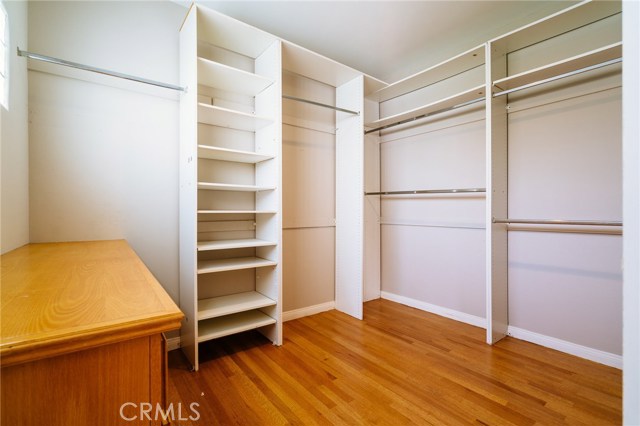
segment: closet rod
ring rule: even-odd
[[[486,188],[466,188],[462,189],[439,189],[421,190],[399,191],[368,192],[365,192],[365,195],[403,195],[426,194],[436,194],[459,193],[482,193],[486,192]]]
[[[32,59],[64,66],[115,77],[137,82],[174,90],[182,91],[186,91],[186,89],[182,87],[130,75],[81,64],[43,55],[22,50],[18,46],[17,51],[18,56],[22,56]]]
[[[282,95],[283,98],[295,101],[311,104],[317,106],[335,110],[355,115],[360,115],[360,112],[345,109],[338,107],[313,101],[287,95]]]
[[[623,58],[619,58],[607,61],[562,74],[556,76],[541,80],[530,83],[507,90],[506,90],[493,94],[493,97],[497,97],[501,96],[518,91],[533,87],[568,77],[590,71],[621,62]]]
[[[562,220],[558,219],[554,220],[519,219],[501,219],[493,218],[492,223],[517,224],[527,224],[550,225],[561,225],[594,226],[622,226],[622,221],[601,221],[579,220]]]
[[[364,135],[375,132],[382,130],[384,130],[400,125],[405,124],[433,116],[442,113],[473,104],[479,102],[483,101],[486,99],[483,97],[464,102],[450,107],[445,108],[415,117],[399,121],[395,123],[390,124],[369,130],[365,130]]]

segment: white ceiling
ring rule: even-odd
[[[474,47],[492,38],[566,7],[576,1],[505,0],[500,1],[470,0],[424,1],[197,1],[199,3],[328,57],[386,82],[391,83],[420,71],[449,57]]]

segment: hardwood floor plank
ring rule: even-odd
[[[389,301],[377,300],[365,304],[363,322],[336,311],[330,311],[284,323],[284,346],[276,347],[255,331],[212,341],[202,345],[200,371],[192,373],[180,352],[170,353],[169,401],[187,406],[192,402],[199,402],[201,418],[193,422],[180,422],[180,426],[197,425],[364,425],[368,424],[389,425],[565,425],[569,424],[604,425],[621,424],[621,374],[618,370],[512,338],[507,338],[492,346],[484,344],[484,330]]]

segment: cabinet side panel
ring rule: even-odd
[[[364,206],[364,302],[380,298],[381,292],[381,229],[380,225],[381,207],[380,196],[376,195],[365,196]],[[380,138],[378,133],[372,133],[365,136],[364,141],[364,192],[379,192],[381,187],[380,172],[381,161],[380,146]],[[378,118],[379,104],[370,100],[365,102],[365,113],[367,120],[373,117]]]
[[[640,142],[640,122],[636,119],[640,114],[640,82],[637,77],[640,73],[640,28],[637,24],[640,20],[640,2],[624,2],[623,33],[624,42],[623,101],[623,203],[624,231],[623,242],[624,264],[623,323],[624,327],[623,342],[624,365],[623,376],[623,390],[624,424],[640,424],[640,405],[636,403],[640,398]]]
[[[487,263],[486,268],[486,291],[487,343],[494,343],[506,336],[508,323],[508,242],[507,227],[503,224],[492,224],[492,218],[508,218],[507,205],[507,183],[508,162],[507,151],[507,121],[506,96],[494,98],[492,94],[492,82],[505,76],[507,71],[505,48],[498,43],[487,43],[486,48],[486,71],[487,75],[486,100],[486,246]]]
[[[256,196],[256,208],[276,211],[276,215],[261,215],[256,218],[256,238],[275,242],[276,246],[257,249],[257,256],[278,262],[273,268],[259,268],[256,272],[256,290],[277,302],[275,306],[262,309],[264,313],[276,320],[275,324],[263,328],[259,330],[276,345],[282,345],[282,123],[282,64],[281,41],[275,41],[255,60],[255,70],[257,74],[273,79],[273,84],[256,96],[256,113],[274,118],[274,123],[256,132],[256,152],[273,153],[274,158],[256,165],[256,184],[276,187],[273,191],[259,192]]]
[[[364,166],[363,77],[361,76],[337,88],[336,93],[336,103],[338,107],[361,112],[359,116],[337,111],[336,152],[336,309],[362,320],[363,305],[364,231]]]
[[[197,137],[197,31],[196,8],[192,7],[180,32],[180,84],[188,89],[181,95],[180,104],[180,194],[179,198],[180,266],[180,306],[185,316],[181,330],[181,346],[185,354],[194,367],[198,369],[197,328],[197,310],[196,306],[197,292],[196,226],[197,222],[197,185],[196,181],[197,171],[197,155],[196,151]]]

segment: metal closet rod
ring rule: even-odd
[[[365,195],[403,195],[426,194],[437,194],[460,193],[482,193],[486,192],[486,188],[466,188],[462,189],[438,189],[420,190],[398,191],[367,192],[365,192]]]
[[[283,98],[295,101],[306,103],[313,105],[330,109],[347,113],[355,115],[360,115],[360,112],[350,110],[334,106],[313,101],[305,99],[287,95],[282,95]]]
[[[186,89],[179,86],[138,77],[114,71],[99,68],[60,59],[22,50],[18,46],[17,51],[18,56],[26,57],[32,59],[55,64],[65,66],[82,70],[115,77],[141,83],[169,89],[181,91],[186,91]]]
[[[403,120],[390,124],[369,130],[365,130],[364,135],[375,132],[382,130],[384,130],[400,125],[405,124],[440,114],[449,111],[459,108],[463,107],[479,102],[486,100],[482,97],[449,107],[445,108],[415,117]]]
[[[518,91],[533,87],[568,77],[590,71],[621,62],[623,58],[618,58],[611,60],[607,61],[562,74],[552,77],[527,84],[493,94],[493,97],[497,97],[509,94]]]
[[[580,220],[563,220],[559,219],[549,220],[527,219],[503,219],[493,218],[492,223],[517,224],[526,224],[549,225],[565,225],[588,226],[623,226],[622,221],[602,221]]]

